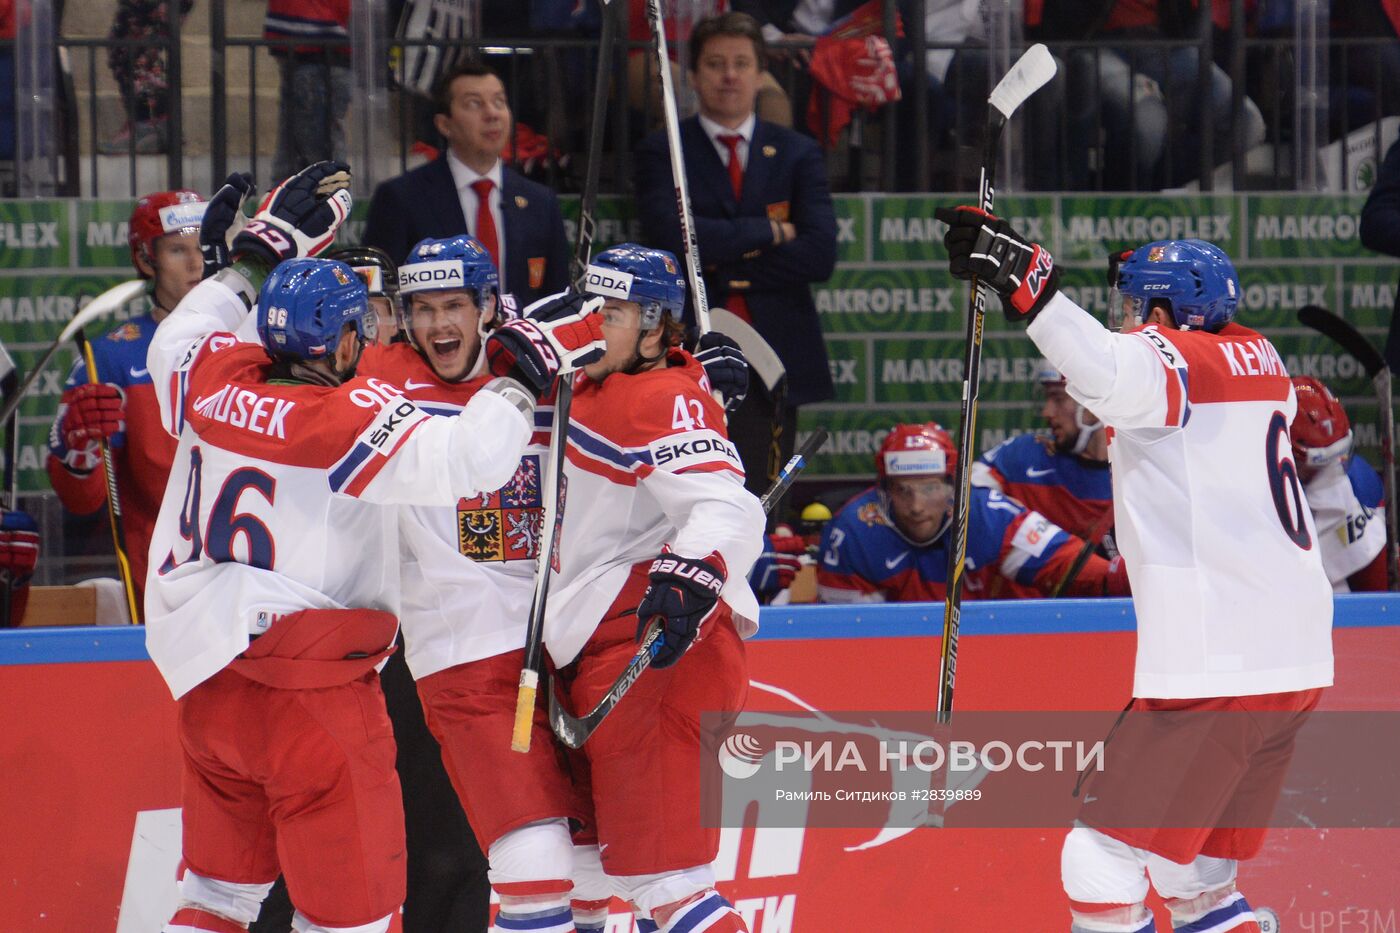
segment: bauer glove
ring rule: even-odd
[[[976,277],[980,283],[1000,295],[1005,316],[1010,323],[1029,323],[1057,291],[1059,274],[1050,253],[1039,245],[1026,241],[1005,221],[975,207],[962,206],[955,208],[937,208],[934,217],[950,226],[943,240],[949,255],[951,273],[957,278],[966,280]]]
[[[544,395],[557,375],[567,375],[601,358],[605,349],[601,328],[601,315],[596,313],[604,301],[602,297],[564,294],[541,299],[525,309],[523,317],[507,321],[487,337],[486,348],[489,368],[494,375],[513,377],[529,386],[539,395]]]
[[[746,397],[749,385],[749,365],[737,343],[731,338],[719,332],[712,331],[700,336],[694,356],[702,365],[712,388],[720,392],[727,412],[736,411]]]
[[[682,557],[665,547],[649,568],[649,585],[637,609],[638,619],[637,642],[643,643],[651,622],[659,621],[661,636],[651,645],[652,666],[659,669],[674,665],[694,641],[704,621],[714,612],[726,579],[727,570],[724,560],[716,550],[702,559]]]
[[[203,278],[208,278],[231,264],[232,243],[248,222],[243,207],[257,192],[249,173],[231,173],[208,203],[200,227],[199,242],[203,260]]]
[[[255,216],[232,241],[231,251],[235,260],[242,255],[256,256],[273,265],[286,259],[315,256],[331,244],[340,226],[349,215],[352,205],[349,165],[334,161],[322,161],[309,166],[284,181],[266,196]]]

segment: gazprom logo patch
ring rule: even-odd
[[[893,476],[928,474],[947,474],[947,460],[945,451],[940,448],[898,451],[887,452],[884,456],[886,475]]]
[[[631,273],[590,265],[587,270],[585,278],[585,291],[591,294],[599,295],[627,300],[631,294],[633,277]]]
[[[199,227],[207,206],[206,202],[186,202],[169,206],[160,210],[160,218],[163,231],[168,234],[192,227]]]
[[[463,263],[458,260],[443,260],[437,261],[411,263],[400,268],[400,292],[405,294],[425,290],[432,290],[464,287]]]

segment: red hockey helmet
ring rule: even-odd
[[[876,455],[876,471],[882,484],[888,479],[906,476],[923,475],[952,476],[957,464],[957,451],[949,433],[934,421],[920,424],[901,424],[894,426],[882,443]]]
[[[138,200],[129,220],[128,229],[128,243],[131,251],[133,264],[142,278],[148,278],[137,263],[138,256],[150,264],[152,255],[152,244],[163,236],[180,233],[198,232],[206,204],[205,199],[197,192],[187,189],[151,193]]]
[[[1319,381],[1313,377],[1300,376],[1292,378],[1297,399],[1297,411],[1290,428],[1290,433],[1295,461],[1301,466],[1319,468],[1339,460],[1349,452],[1352,445],[1352,434],[1348,417],[1339,400]]]

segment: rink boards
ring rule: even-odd
[[[179,768],[173,702],[145,652],[140,628],[98,628],[0,631],[0,707],[6,711],[0,766],[8,799],[0,814],[0,929],[8,933],[135,933],[159,928],[170,909],[179,842]],[[725,830],[718,868],[723,891],[749,919],[753,933],[877,930],[896,933],[1064,930],[1068,926],[1059,880],[1060,829],[922,829],[874,843],[878,829],[803,829]],[[749,644],[752,709],[917,710],[933,707],[942,605],[765,608],[761,633]],[[965,607],[956,700],[959,710],[1119,709],[1130,693],[1133,641],[1131,605],[1125,600],[970,603]],[[1263,856],[1241,869],[1241,886],[1252,903],[1277,915],[1276,932],[1400,929],[1400,835],[1390,830],[1274,830]],[[1400,596],[1350,596],[1337,599],[1337,684],[1323,700],[1326,709],[1400,710]],[[629,933],[633,924],[619,903],[609,933]]]

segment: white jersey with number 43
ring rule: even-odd
[[[1260,334],[1233,323],[1214,333],[1145,327],[1127,335],[1113,334],[1061,293],[1034,319],[1027,332],[1052,364],[1066,375],[1068,392],[1109,425],[1117,538],[1128,568],[1138,626],[1135,696],[1157,698],[1236,696],[1303,690],[1333,683],[1331,587],[1322,566],[1318,537],[1291,454],[1289,427],[1297,406],[1291,382],[1276,349]]]
[[[261,345],[240,341],[234,334],[248,314],[240,297],[213,278],[199,285],[158,328],[147,356],[165,424],[180,440],[152,540],[146,593],[147,649],[177,698],[212,675],[247,648],[249,637],[281,615],[304,609],[371,608],[397,613],[399,606],[398,512],[388,506],[437,504],[495,489],[511,478],[533,427],[520,410],[495,393],[479,392],[456,418],[432,417],[386,382],[357,378],[337,387],[269,382],[273,364]]]

